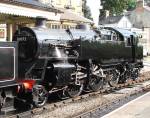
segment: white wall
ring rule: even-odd
[[[141,29],[141,33],[140,31],[135,31],[138,32],[141,34],[142,34],[142,38],[141,38],[140,42],[143,46],[143,48],[147,50],[150,55],[150,28],[144,28],[144,30]]]
[[[137,32],[136,33],[142,36],[139,40],[140,45],[144,46],[143,47],[143,49],[145,49],[150,55],[150,28],[139,29],[135,28],[131,28],[132,33],[133,32]]]
[[[105,24],[102,26],[107,27],[118,27],[118,24],[116,23],[114,24]]]
[[[109,27],[116,27],[126,29],[131,29],[132,27],[132,25],[130,21],[129,21],[127,17],[123,16],[119,22],[118,23],[110,24],[104,24],[104,26]]]
[[[147,47],[149,55],[150,53],[150,28],[144,28],[144,32],[146,32],[146,37],[145,35],[147,42]]]
[[[122,28],[129,29],[127,28],[132,28],[132,24],[131,23],[128,19],[127,17],[123,16],[119,22],[117,26],[117,27]]]

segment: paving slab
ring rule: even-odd
[[[130,102],[117,109],[102,117],[103,118],[150,118],[150,92],[149,92],[145,94]]]

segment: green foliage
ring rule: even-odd
[[[102,10],[109,10],[110,11],[110,15],[115,15],[113,14],[118,15],[119,15],[123,13],[124,10],[130,10],[136,7],[136,0],[102,0],[102,4],[104,9]]]
[[[128,6],[127,10],[132,10],[136,8],[136,0],[128,0]]]
[[[116,15],[120,15],[123,11],[123,10],[128,8],[127,7],[128,0],[102,0],[102,3],[104,10],[109,10],[111,15],[116,14]]]

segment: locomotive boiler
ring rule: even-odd
[[[39,18],[36,23],[36,27],[32,28],[26,27],[21,28],[14,34],[13,41],[18,41],[18,74],[19,82],[23,84],[22,91],[20,91],[16,99],[16,103],[19,103],[19,100],[24,100],[28,103],[33,104],[38,107],[44,105],[47,100],[48,94],[59,91],[62,91],[63,95],[71,97],[75,97],[81,94],[83,90],[86,91],[97,91],[103,87],[108,82],[110,86],[114,86],[120,82],[125,82],[128,78],[137,79],[139,71],[142,66],[142,47],[138,46],[138,39],[135,34],[125,30],[124,31],[112,28],[108,28],[101,30],[79,29],[55,30],[46,28],[45,23],[45,19]],[[104,31],[109,32],[110,35],[103,33]]]

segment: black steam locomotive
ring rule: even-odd
[[[13,41],[18,43],[18,73],[17,82],[21,85],[15,98],[15,107],[17,108],[20,104],[23,101],[29,104],[33,104],[37,107],[44,105],[47,100],[48,94],[59,91],[62,91],[62,94],[71,97],[75,97],[79,95],[84,91],[97,91],[102,88],[107,83],[111,86],[115,86],[119,83],[125,82],[130,78],[134,80],[138,78],[139,71],[143,66],[143,51],[142,47],[138,45],[138,37],[133,33],[129,31],[115,28],[110,28],[108,27],[103,29],[97,30],[80,29],[56,30],[49,29],[44,25],[46,21],[40,17],[36,22],[36,27],[32,28],[25,27],[21,28],[14,34]]]

